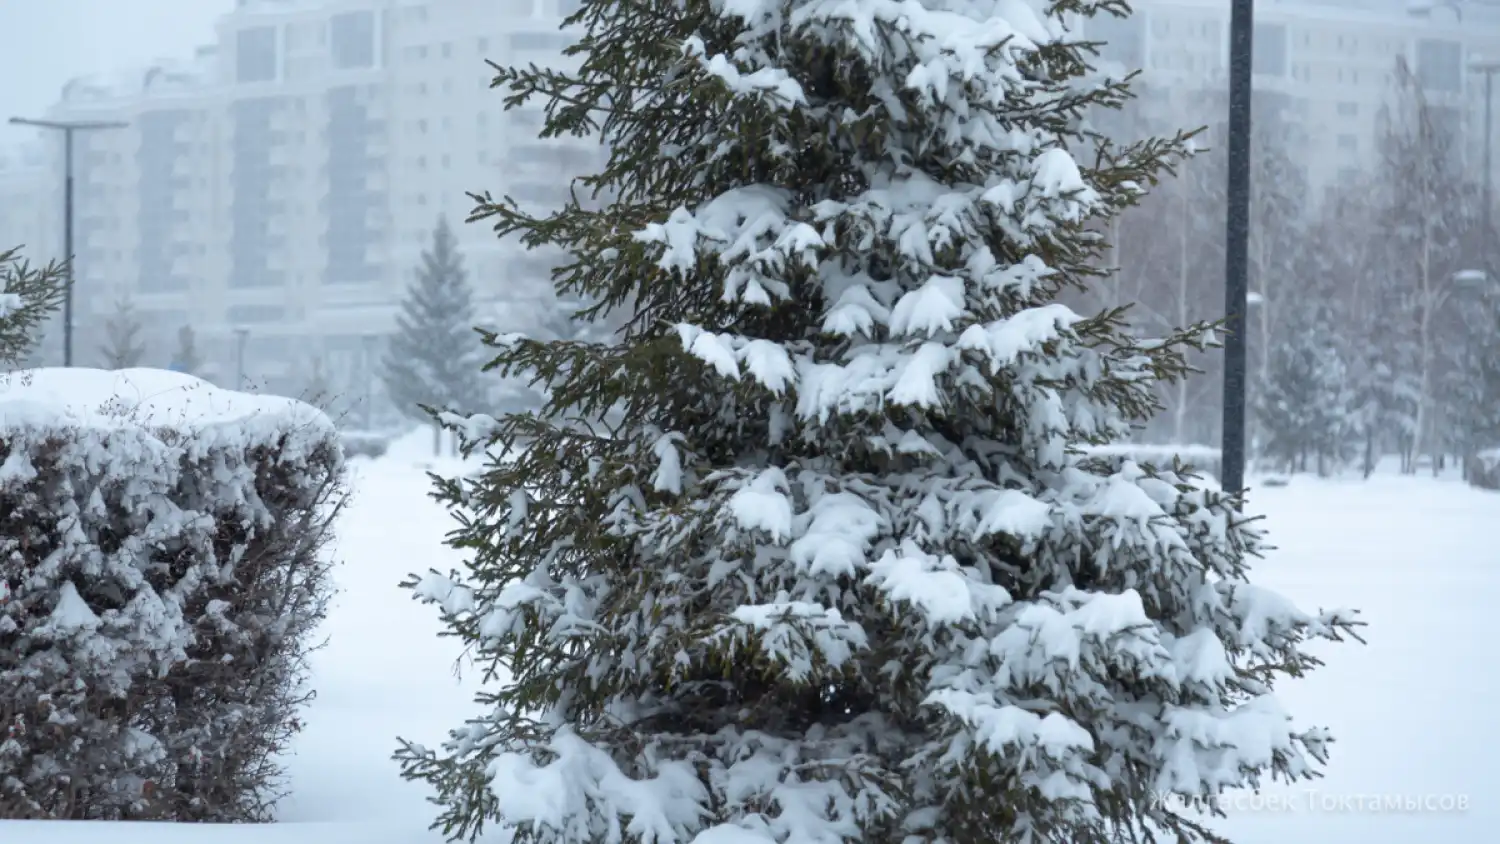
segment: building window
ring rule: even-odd
[[[1255,23],[1253,33],[1253,69],[1256,74],[1278,78],[1287,76],[1289,66],[1287,31],[1285,25],[1269,23]]]
[[[1356,136],[1348,134],[1343,134],[1338,136],[1337,143],[1338,147],[1341,151],[1352,152],[1358,150],[1358,140]]]
[[[554,174],[564,178],[580,175],[595,170],[600,162],[595,150],[564,143],[533,142],[528,144],[516,144],[510,147],[506,160],[506,172],[514,176]]]
[[[270,82],[277,78],[278,59],[277,50],[277,33],[275,27],[258,27],[240,30],[236,35],[236,80],[241,83]]]
[[[280,322],[284,321],[286,314],[285,310],[282,306],[259,305],[238,305],[227,308],[226,318],[229,323],[235,325]]]
[[[1454,41],[1421,39],[1416,43],[1416,76],[1424,89],[1430,91],[1457,93],[1463,90],[1463,73],[1462,46]]]
[[[1098,48],[1102,59],[1124,65],[1132,70],[1145,65],[1146,44],[1144,15],[1138,13],[1122,18],[1109,14],[1100,14],[1086,20],[1086,36],[1089,41],[1102,42]]]
[[[330,48],[333,67],[337,69],[353,69],[372,68],[376,65],[375,50],[376,35],[374,14],[369,11],[355,11],[333,15],[330,19],[329,26],[331,39]]]
[[[517,202],[545,209],[556,209],[565,206],[571,199],[571,191],[569,185],[561,185],[555,182],[537,183],[513,183],[510,193]]]
[[[577,38],[561,33],[531,32],[517,33],[510,35],[510,46],[513,51],[522,52],[560,52],[577,43]]]
[[[1286,124],[1296,119],[1303,103],[1296,98],[1280,92],[1264,90],[1254,90],[1252,94],[1252,112],[1257,120],[1265,119],[1265,125]]]
[[[1337,112],[1340,117],[1355,117],[1358,113],[1358,103],[1348,101],[1344,101],[1337,104]]]

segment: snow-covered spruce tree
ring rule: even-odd
[[[1263,436],[1262,453],[1275,465],[1289,471],[1308,471],[1310,467],[1321,475],[1339,466],[1348,456],[1349,435],[1354,426],[1355,392],[1350,386],[1347,368],[1333,332],[1335,321],[1326,307],[1314,306],[1296,317],[1289,336],[1271,350],[1267,364],[1268,370],[1255,397],[1254,410]]]
[[[486,392],[480,371],[484,350],[474,329],[476,321],[472,293],[453,232],[446,220],[439,219],[430,249],[422,254],[422,264],[408,290],[384,364],[383,379],[391,399],[407,418],[420,422],[431,422],[427,407],[477,410]],[[440,449],[440,436],[435,434],[434,451]]]
[[[104,322],[104,342],[99,348],[107,369],[129,369],[140,365],[146,353],[145,345],[141,335],[143,327],[132,302],[126,297],[117,302],[115,310]]]
[[[616,345],[494,338],[500,371],[535,371],[551,388],[548,404],[532,415],[445,417],[495,458],[477,478],[442,481],[437,492],[460,519],[449,542],[469,555],[467,569],[411,581],[503,685],[478,699],[488,709],[436,750],[404,742],[396,754],[407,776],[434,785],[446,833],[473,837],[485,823],[515,824],[519,842],[1035,841],[1104,844],[1159,831],[1177,841],[1212,840],[1210,831],[1154,794],[1200,794],[1313,774],[1329,737],[1295,727],[1271,694],[1274,678],[1314,667],[1301,642],[1348,631],[1348,613],[1309,615],[1246,581],[1246,560],[1263,541],[1232,502],[1182,476],[1086,459],[1074,447],[1120,437],[1155,410],[1156,380],[1183,375],[1182,349],[1209,331],[1201,324],[1137,345],[1114,312],[1083,318],[1054,301],[1062,287],[1092,282],[1100,245],[1087,223],[1118,212],[1181,148],[1181,138],[1140,143],[1118,167],[1079,169],[1081,110],[1126,94],[1087,75],[1086,55],[1058,21],[1104,4],[1059,0],[1040,18],[1019,4],[691,0],[587,1],[574,20],[586,24],[577,71],[499,70],[514,103],[534,95],[549,100],[548,134],[598,132],[612,149],[608,166],[581,184],[617,197],[599,212],[572,205],[540,219],[486,198],[477,214],[530,242],[569,249],[558,287],[635,308]]]
[[[35,344],[37,332],[61,304],[65,290],[66,278],[63,266],[54,263],[39,267],[27,263],[16,249],[0,250],[0,364],[11,366],[24,360]]]
[[[1478,288],[1461,292],[1467,300],[1456,308],[1458,341],[1449,349],[1439,397],[1447,411],[1449,435],[1445,444],[1461,457],[1465,475],[1469,473],[1478,452],[1500,447],[1500,291],[1487,283]]]

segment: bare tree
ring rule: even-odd
[[[1461,172],[1459,159],[1460,141],[1453,126],[1440,119],[1439,110],[1428,101],[1420,82],[1403,59],[1397,59],[1393,101],[1381,117],[1378,242],[1370,247],[1383,249],[1386,268],[1382,281],[1391,286],[1386,305],[1398,308],[1406,332],[1386,339],[1398,350],[1396,365],[1411,367],[1414,386],[1410,402],[1409,435],[1404,438],[1403,471],[1415,471],[1416,461],[1437,446],[1434,401],[1438,378],[1440,331],[1444,310],[1464,276],[1464,242],[1478,221],[1477,196]],[[1434,471],[1440,461],[1433,455]]]

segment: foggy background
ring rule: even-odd
[[[565,203],[571,177],[594,169],[606,153],[594,139],[539,139],[540,103],[508,112],[484,62],[567,65],[560,52],[574,37],[558,29],[578,0],[16,0],[0,3],[0,116],[125,121],[126,128],[80,133],[75,157],[76,364],[178,368],[223,385],[313,399],[349,427],[386,429],[423,423],[412,403],[445,404],[453,394],[500,412],[537,399],[514,383],[462,381],[452,361],[480,359],[470,327],[577,337],[576,302],[557,301],[548,275],[559,257],[497,240],[485,225],[464,225],[471,190],[509,196],[536,213]],[[1262,0],[1256,4],[1249,348],[1252,451],[1276,466],[1324,472],[1398,452],[1408,472],[1500,443],[1500,296],[1493,221],[1494,77],[1500,68],[1500,4],[1476,0]],[[1147,338],[1222,315],[1228,0],[1139,0],[1130,19],[1095,18],[1079,30],[1100,45],[1099,72],[1117,77],[1140,69],[1129,109],[1090,115],[1091,126],[1122,149],[1142,138],[1201,128],[1200,154],[1098,234],[1106,241],[1097,285],[1072,303],[1085,313],[1127,306],[1130,328]],[[0,249],[24,243],[33,261],[61,258],[62,156],[58,134],[0,124]],[[1220,355],[1211,348],[1194,358],[1201,376],[1161,392],[1161,413],[1138,435],[1143,444],[1197,445],[1207,455],[1220,438]],[[51,330],[32,363],[58,364],[62,344]],[[453,232],[441,261],[430,260],[443,224]]]
[[[110,73],[159,58],[189,55],[193,48],[212,39],[215,20],[233,7],[233,0],[9,0],[0,7],[0,116],[39,116],[54,103],[63,85],[72,77]],[[7,127],[0,135],[0,149],[14,148],[27,133]]]

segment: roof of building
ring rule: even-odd
[[[122,100],[135,100],[200,92],[215,79],[217,47],[212,46],[198,47],[191,59],[162,58],[146,65],[128,68],[111,74],[75,77],[63,85],[58,105],[63,108],[112,104]]]
[[[121,102],[200,93],[216,79],[217,46],[207,45],[198,48],[189,59],[161,59],[146,66],[132,68],[106,76],[79,77],[69,81],[62,90],[59,105],[63,109],[114,105]],[[1326,16],[1348,16],[1367,21],[1376,18],[1413,22],[1425,19],[1440,25],[1493,24],[1500,36],[1500,0],[1258,0],[1257,11],[1306,12]],[[278,15],[311,11],[330,6],[332,0],[239,0],[230,16],[267,14]],[[1137,7],[1150,7],[1154,2],[1179,3],[1185,0],[1134,0]],[[1225,0],[1213,0],[1216,6]]]

